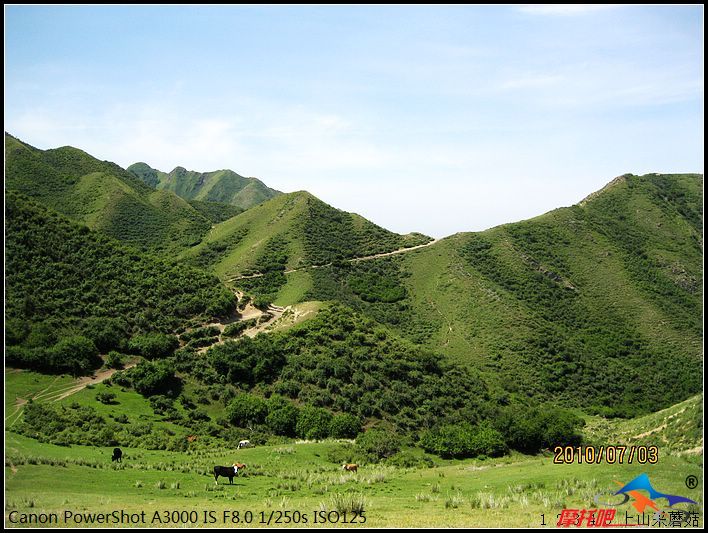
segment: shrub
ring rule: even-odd
[[[361,424],[358,418],[350,414],[344,413],[342,414],[338,414],[333,417],[330,423],[330,428],[329,430],[330,436],[337,438],[355,438],[361,429]]]
[[[315,407],[308,405],[301,410],[296,425],[296,432],[298,436],[308,439],[323,439],[329,436],[330,425],[332,418],[332,414],[324,408]]]
[[[157,394],[163,394],[168,392],[176,387],[174,372],[168,363],[161,361],[153,362],[145,361],[121,374],[127,376],[132,386],[136,391],[145,396],[151,396]]]
[[[268,414],[266,418],[266,424],[270,430],[279,435],[294,437],[296,436],[296,428],[299,415],[299,409],[293,404],[281,396],[273,395],[268,401]]]
[[[264,422],[268,413],[268,408],[265,400],[257,396],[245,392],[234,397],[229,404],[227,410],[227,415],[231,423],[237,426],[244,427],[251,427],[256,424],[259,424]]]
[[[378,462],[394,455],[400,450],[402,443],[401,437],[394,430],[387,430],[380,428],[373,428],[359,435],[356,440],[356,444],[358,451],[365,455],[368,460],[372,462]]]
[[[569,411],[554,407],[529,407],[516,404],[506,407],[495,420],[495,426],[503,435],[508,445],[513,448],[526,453],[534,453],[545,448],[551,448],[558,445],[578,445],[583,438],[578,431],[584,424],[583,420]]]
[[[83,331],[84,335],[92,341],[100,352],[104,353],[110,350],[118,349],[122,349],[126,341],[126,337],[127,325],[124,320],[116,318],[100,317],[89,317],[84,322]]]
[[[172,355],[179,345],[179,342],[175,336],[161,333],[149,333],[147,334],[134,336],[129,343],[129,348],[132,352],[137,353],[148,359],[156,359],[168,357]]]
[[[106,357],[105,366],[109,368],[118,369],[123,368],[123,356],[119,352],[115,351],[110,351]]]
[[[83,375],[100,366],[103,363],[98,355],[98,351],[92,341],[82,336],[72,336],[62,339],[53,346],[49,354],[49,358],[52,367],[58,370],[65,370],[75,375]]]
[[[116,398],[116,394],[107,391],[103,391],[96,394],[96,399],[100,402],[104,404],[111,404],[118,403],[114,401]]]
[[[444,425],[428,431],[423,434],[420,443],[425,450],[445,458],[459,458],[484,456],[497,456],[502,455],[506,452],[507,448],[502,434],[486,423],[475,426],[465,423]]]

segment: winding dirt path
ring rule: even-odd
[[[118,369],[107,369],[90,376],[79,378],[73,383],[54,390],[50,390],[53,385],[59,378],[58,376],[46,387],[29,397],[32,401],[57,402],[67,397],[77,393],[90,385],[94,385],[104,381],[113,375]],[[11,428],[14,424],[20,420],[24,407],[29,401],[27,398],[17,397],[15,401],[15,410],[9,415],[5,417],[5,423],[7,428]],[[124,366],[122,370],[126,370],[137,365],[137,362],[133,362]]]
[[[66,388],[54,392],[59,394],[52,394],[43,399],[45,399],[49,401],[56,402],[61,400],[82,390],[88,386],[100,383],[111,377],[118,369],[108,369],[97,373],[93,376],[80,378],[78,383],[71,386],[68,390]],[[122,370],[126,370],[137,365],[137,362],[126,364]]]
[[[398,249],[390,252],[386,252],[362,257],[357,257],[346,260],[352,263],[396,255],[416,250],[430,246],[440,241],[440,239],[435,239],[427,243],[406,248]],[[332,262],[320,265],[310,265],[292,269],[285,270],[283,274],[288,274],[304,270],[311,269],[324,268],[332,265]],[[264,273],[255,273],[253,274],[237,276],[230,278],[224,281],[231,282],[246,279],[250,279],[264,276]]]

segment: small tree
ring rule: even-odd
[[[107,391],[103,391],[96,394],[96,398],[99,402],[107,405],[109,404],[118,403],[114,401],[116,398],[116,394]]]
[[[265,400],[257,396],[246,393],[242,393],[234,397],[229,404],[227,411],[227,415],[231,423],[240,427],[247,427],[251,428],[256,424],[260,424],[264,422],[268,413],[268,408]]]
[[[325,409],[308,405],[301,410],[296,425],[296,432],[298,436],[308,439],[323,439],[329,436],[330,425],[332,417],[331,413]]]
[[[296,434],[297,421],[299,416],[299,409],[289,401],[282,397],[274,394],[268,401],[268,414],[266,418],[266,423],[270,430],[276,434],[290,437],[294,437]]]
[[[82,336],[72,336],[60,340],[57,344],[52,347],[50,354],[51,366],[58,370],[67,370],[75,375],[81,375],[89,373],[91,370],[100,366],[102,362],[98,355],[98,351],[92,341]]]
[[[150,333],[142,335],[138,335],[132,338],[129,343],[129,347],[131,351],[139,354],[148,359],[156,359],[168,357],[172,355],[179,345],[179,341],[174,335],[170,335],[159,333]]]
[[[356,445],[359,451],[365,455],[367,459],[373,462],[378,462],[384,459],[392,456],[400,450],[402,444],[400,436],[392,430],[386,430],[382,428],[373,428],[361,434],[356,438]]]
[[[118,369],[123,369],[123,356],[119,352],[115,351],[110,351],[106,357],[105,366],[109,368]]]
[[[361,429],[361,424],[358,418],[348,413],[341,413],[343,414],[338,414],[333,417],[330,424],[330,435],[335,438],[355,438]]]

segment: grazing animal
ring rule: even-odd
[[[241,440],[238,445],[238,449],[248,447],[252,446],[251,445],[249,440]]]
[[[198,439],[197,435],[190,435],[186,437],[187,442],[191,443],[194,442]]]
[[[220,476],[229,478],[230,484],[233,484],[233,479],[238,473],[239,467],[235,464],[232,466],[214,466],[214,472],[215,482],[218,486],[218,477]]]
[[[344,464],[342,468],[342,469],[346,471],[357,472],[358,466],[358,464]]]
[[[116,461],[118,462],[122,462],[122,452],[120,448],[115,448],[113,451],[112,462]]]

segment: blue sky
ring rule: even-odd
[[[166,172],[178,165],[201,171],[229,168],[286,192],[305,189],[336,207],[358,213],[396,232],[420,231],[438,237],[461,231],[474,231],[530,217],[576,202],[624,172],[703,172],[703,6],[599,7],[595,6],[477,7],[49,7],[5,6],[5,130],[40,149],[71,145],[125,167],[140,160]]]

